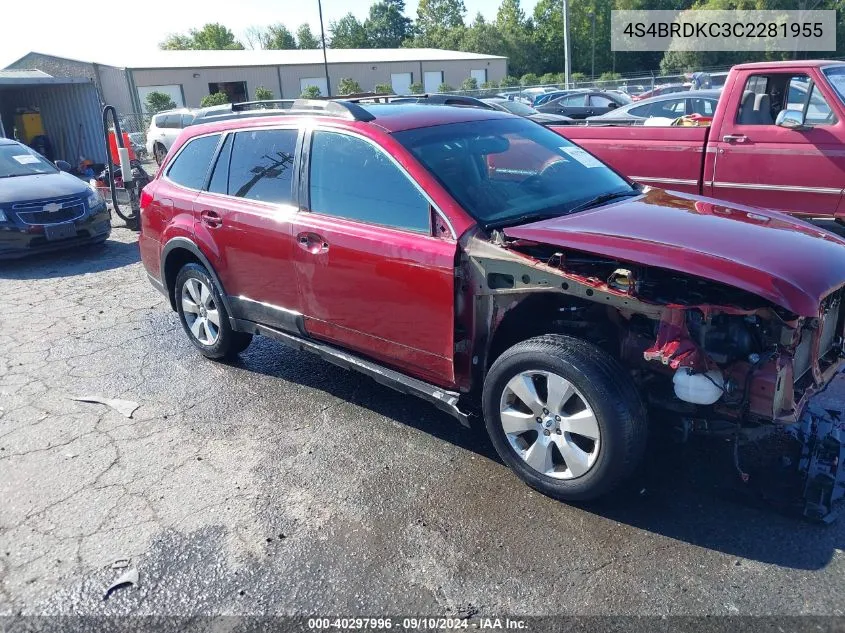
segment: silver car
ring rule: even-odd
[[[674,119],[685,115],[696,114],[704,116],[713,116],[721,91],[717,90],[700,90],[680,93],[670,93],[635,102],[622,106],[602,115],[587,118],[588,125],[631,125],[640,124],[648,119],[656,117]]]

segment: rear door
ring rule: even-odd
[[[296,211],[295,198],[296,150],[300,133],[296,127],[273,129],[264,128],[231,132],[227,135],[218,155],[206,189],[194,201],[197,240],[212,245],[220,261],[219,275],[227,293],[235,316],[296,332],[296,313],[299,307],[292,260],[291,220]]]
[[[567,116],[571,118],[582,119],[589,116],[588,97],[588,93],[578,93],[569,96],[565,96],[553,103],[555,107],[544,110]]]
[[[754,74],[738,78],[738,83],[726,105],[726,111],[720,130],[712,134],[708,150],[716,153],[712,177],[705,176],[710,186],[708,193],[718,198],[809,216],[833,216],[840,201],[845,163],[841,139],[845,137],[845,122],[838,119],[830,105],[836,101],[823,81],[817,83],[816,68],[807,73],[792,70]],[[777,114],[786,107],[790,109],[807,108],[806,129],[788,129],[775,125]]]
[[[296,273],[307,332],[313,336],[356,351],[421,378],[444,386],[453,384],[454,288],[454,267],[456,243],[453,235],[433,237],[431,202],[405,170],[373,141],[346,131],[317,128],[311,135],[304,172],[308,183],[301,196],[302,211],[296,216],[294,228]]]

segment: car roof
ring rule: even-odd
[[[505,118],[519,118],[514,115],[494,109],[474,107],[445,105],[434,107],[417,103],[351,103],[340,100],[336,101],[342,109],[347,102],[353,111],[366,113],[370,120],[339,116],[337,107],[333,108],[334,114],[319,110],[307,111],[294,108],[287,114],[274,113],[267,116],[229,119],[190,126],[187,134],[191,137],[218,131],[236,130],[244,127],[269,126],[306,119],[311,119],[335,123],[347,123],[351,127],[366,125],[373,125],[388,133],[446,124]],[[311,103],[329,104],[333,101],[309,102]]]
[[[0,137],[0,145],[4,145],[8,146],[13,145],[20,145],[22,144],[18,142],[13,139],[10,139],[2,137]]]
[[[806,60],[758,62],[739,64],[733,67],[734,70],[751,70],[771,68],[779,69],[790,68],[822,67],[836,65],[843,65],[842,60],[822,60]]]
[[[700,97],[705,98],[719,98],[722,91],[721,89],[705,89],[703,90],[687,91],[682,93],[676,92],[657,95],[627,104],[622,107],[635,107],[651,103],[670,100]]]

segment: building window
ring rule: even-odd
[[[224,93],[228,96],[231,103],[238,103],[248,101],[247,84],[243,81],[237,81],[233,82],[211,82],[208,84],[209,90],[209,94],[214,94],[220,92]]]

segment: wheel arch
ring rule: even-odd
[[[161,274],[163,283],[172,309],[177,311],[175,296],[175,282],[179,271],[185,264],[193,262],[198,263],[205,267],[219,290],[223,303],[229,316],[231,326],[235,329],[235,321],[227,293],[214,267],[206,256],[194,242],[184,237],[174,237],[168,241],[162,249],[161,260]]]

